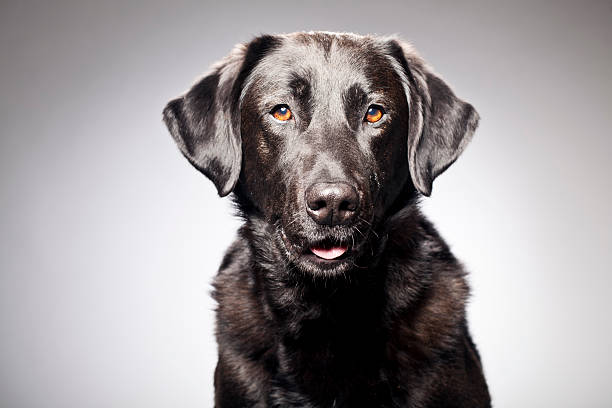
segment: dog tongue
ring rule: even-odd
[[[310,248],[313,253],[317,256],[321,258],[331,260],[339,257],[347,251],[348,247],[346,246],[338,246],[336,247],[326,248],[318,247],[314,247]]]

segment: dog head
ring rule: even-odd
[[[469,141],[478,123],[478,115],[472,106],[457,98],[443,80],[433,73],[410,46],[395,39],[354,35],[316,32],[258,37],[248,44],[239,45],[184,95],[171,101],[164,110],[164,120],[183,154],[199,170],[212,180],[221,196],[234,192],[240,205],[265,220],[277,235],[275,242],[288,261],[309,272],[333,274],[346,271],[358,263],[368,243],[375,238],[375,230],[404,197],[419,194],[430,196],[433,180],[456,160]]]

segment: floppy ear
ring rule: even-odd
[[[479,116],[473,106],[456,97],[450,87],[427,66],[410,45],[392,41],[391,51],[394,57],[399,60],[404,72],[405,88],[410,107],[410,114],[408,142],[408,160],[413,183],[418,190],[427,197],[431,194],[433,180],[450,166],[459,156],[470,141],[479,121]]]
[[[242,145],[240,133],[240,96],[243,84],[250,71],[263,56],[276,42],[275,37],[263,36],[255,39],[247,45],[241,44],[236,46],[228,56],[213,66],[211,71],[194,85],[186,94],[169,102],[163,112],[163,119],[180,150],[192,165],[210,179],[215,185],[220,196],[226,196],[234,189],[240,174],[242,155]]]

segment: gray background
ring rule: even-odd
[[[238,222],[232,218],[229,201],[216,198],[214,187],[182,158],[160,120],[165,102],[185,90],[199,74],[236,44],[261,33],[319,29],[400,35],[411,42],[463,98],[475,104],[482,117],[481,127],[463,157],[434,183],[434,193],[423,206],[459,258],[468,266],[473,293],[469,309],[471,327],[482,357],[496,407],[612,407],[612,340],[610,253],[612,241],[611,195],[612,63],[612,2],[452,2],[321,2],[308,4],[278,1],[264,3],[94,2],[3,2],[0,11],[0,187],[0,407],[212,407],[212,375],[216,358],[210,283],[224,250],[233,239]]]

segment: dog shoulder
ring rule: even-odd
[[[418,400],[420,394],[423,406],[491,406],[479,357],[467,328],[465,308],[470,291],[463,266],[454,256],[433,225],[417,210],[407,211],[394,221],[394,225],[389,230],[389,243],[393,261],[390,265],[387,286],[391,314],[389,354],[388,359],[398,363],[398,379],[401,384],[410,384],[409,388],[413,390],[413,398]],[[414,372],[420,372],[421,376],[415,377]]]
[[[261,362],[270,359],[273,342],[261,302],[261,292],[252,272],[252,251],[241,231],[239,236],[226,252],[213,283],[213,296],[217,303],[217,313],[216,330],[219,358],[215,374],[216,406],[259,406],[256,402],[262,400],[269,378],[269,374]]]
[[[454,256],[447,245],[430,222],[416,210],[396,221],[389,233],[389,241],[392,261],[389,266],[389,273],[386,288],[393,313],[399,326],[404,333],[400,338],[409,339],[432,351],[451,348],[461,339],[462,324],[465,318],[465,306],[470,293],[464,268]]]
[[[261,301],[261,290],[252,271],[253,266],[251,249],[243,235],[239,233],[239,236],[226,253],[213,283],[213,296],[217,303],[217,332],[218,340],[227,343],[237,343],[233,345],[238,347],[241,340],[251,348],[254,349],[258,347],[258,340],[264,341],[267,337],[266,332],[266,319]]]

